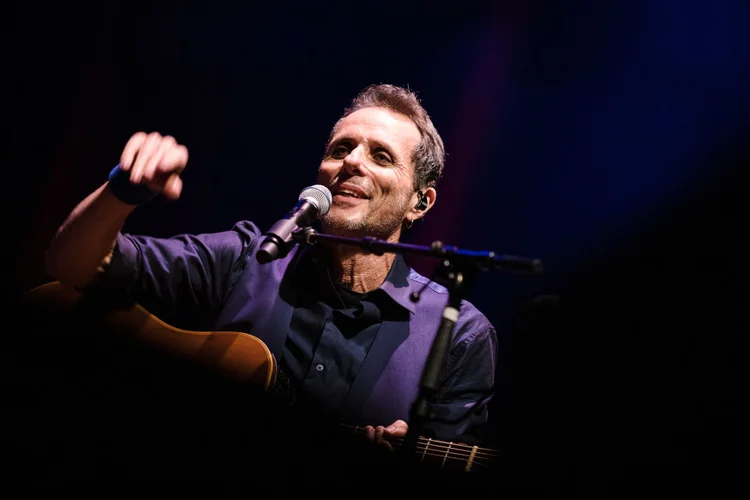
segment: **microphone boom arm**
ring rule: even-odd
[[[479,270],[494,270],[524,273],[540,273],[542,269],[541,259],[520,257],[509,255],[499,255],[492,251],[477,251],[462,249],[455,246],[445,246],[441,241],[435,241],[429,246],[401,243],[395,243],[370,237],[356,238],[336,236],[316,232],[311,226],[295,230],[292,234],[293,240],[301,243],[314,244],[318,242],[327,242],[345,244],[359,247],[377,255],[381,255],[387,252],[418,255],[449,260],[456,265],[464,267],[469,266],[475,267]]]

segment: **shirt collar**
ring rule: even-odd
[[[410,299],[411,291],[408,280],[411,270],[401,254],[397,254],[392,266],[384,282],[380,288],[395,302],[413,314],[416,313],[415,303]]]
[[[401,254],[397,254],[384,282],[379,288],[394,302],[411,313],[416,314],[416,306],[410,297],[412,292],[408,279],[411,273],[411,269]],[[318,262],[319,255],[311,248],[307,249],[312,253],[312,258],[314,262]]]

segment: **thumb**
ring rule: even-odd
[[[183,186],[183,182],[178,173],[173,173],[167,180],[164,185],[163,191],[163,195],[172,200],[178,199],[181,194]]]

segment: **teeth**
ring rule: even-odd
[[[357,193],[354,193],[350,191],[344,190],[342,190],[338,192],[338,194],[350,196],[357,198],[361,198],[360,197]]]

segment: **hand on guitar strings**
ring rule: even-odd
[[[402,440],[406,436],[408,429],[408,424],[402,420],[398,420],[387,426],[365,426],[365,431],[366,437],[377,445],[382,446],[394,452],[394,442]]]

